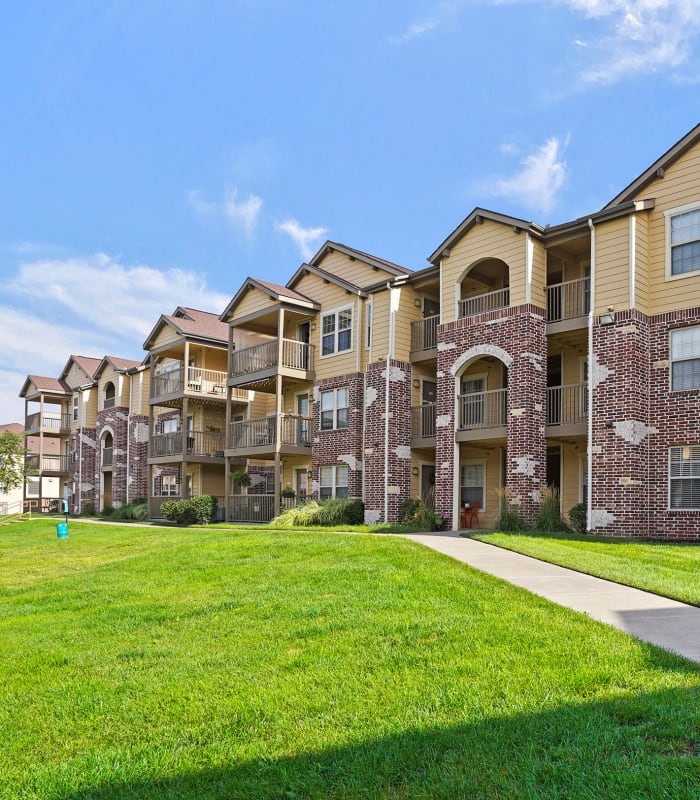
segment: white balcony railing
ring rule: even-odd
[[[547,301],[547,322],[555,322],[579,317],[587,315],[590,309],[590,278],[582,278],[551,285],[546,287]]]
[[[510,300],[509,287],[498,290],[461,299],[459,302],[459,317],[463,318],[504,308],[509,306]]]
[[[459,398],[460,419],[459,426],[461,430],[468,430],[501,427],[506,425],[507,389],[498,389],[489,391],[461,394]]]
[[[288,339],[283,339],[281,349],[277,339],[231,352],[229,360],[229,373],[231,377],[246,375],[279,367],[304,371],[311,369],[313,361],[313,345],[300,341]]]

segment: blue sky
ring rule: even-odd
[[[58,375],[70,354],[143,358],[141,345],[158,317],[182,304],[220,312],[248,274],[283,283],[328,237],[418,270],[441,240],[477,205],[550,225],[597,210],[700,121],[700,12],[696,0],[362,0],[332,3],[313,0],[231,0],[227,2],[27,0],[0,3],[0,99],[3,109],[0,146],[0,422],[21,421],[24,411],[17,394],[27,373]]]

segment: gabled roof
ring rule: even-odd
[[[15,434],[20,435],[24,434],[24,425],[17,423],[10,423],[6,424],[0,424],[0,435],[8,431]]]
[[[214,313],[180,306],[170,315],[161,315],[143,345],[145,350],[150,350],[153,341],[164,325],[168,325],[175,329],[181,336],[208,340],[217,344],[228,343],[228,327],[220,321],[219,316]]]
[[[539,237],[543,234],[544,228],[538,224],[488,210],[476,207],[448,236],[427,259],[431,263],[437,265],[442,257],[462,238],[466,235],[471,228],[485,220],[492,221],[510,227],[514,230],[532,233]]]
[[[105,368],[110,364],[114,370],[121,373],[125,373],[131,370],[136,369],[144,363],[133,360],[110,356],[105,356],[100,363],[94,374],[95,379],[99,378]]]
[[[65,395],[69,396],[72,395],[72,390],[64,380],[52,377],[32,375],[28,375],[20,392],[20,397],[26,397],[31,383],[38,392]]]
[[[327,282],[336,284],[350,293],[365,296],[366,292],[357,285],[319,267],[308,263],[303,263],[288,282],[288,286],[293,286],[306,274],[314,274],[320,277]],[[405,274],[401,273],[402,277]],[[385,284],[386,278],[383,282]]]
[[[254,278],[248,276],[222,313],[219,318],[222,321],[229,318],[233,310],[245,295],[249,289],[253,288],[269,295],[274,302],[281,303],[290,303],[304,308],[317,310],[320,306],[312,299],[305,295],[294,290],[288,286],[284,286]]]
[[[76,355],[71,355],[59,376],[63,380],[69,372],[72,363],[77,364],[89,378],[93,378],[96,371],[101,362],[101,359]]]
[[[412,270],[406,268],[389,261],[345,245],[327,240],[310,260],[309,265],[316,267],[328,253],[335,251],[344,254],[350,258],[359,260],[373,267],[384,270],[393,275],[407,274],[411,274]]]
[[[664,172],[687,151],[700,141],[700,123],[690,131],[625,188],[604,207],[606,209],[632,199],[637,193],[643,189],[655,179],[663,177]]]

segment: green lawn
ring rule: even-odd
[[[550,562],[700,606],[700,544],[655,543],[569,534],[541,534],[529,532],[525,533],[512,533],[472,534],[474,538]]]
[[[69,539],[57,541],[54,522],[41,520],[4,527],[0,533],[0,798],[67,800],[286,798],[616,798],[697,798],[700,778],[700,667],[478,572],[397,536],[118,527],[71,523]]]

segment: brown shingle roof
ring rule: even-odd
[[[71,355],[69,361],[72,360],[79,365],[82,370],[91,378],[94,377],[95,372],[100,364],[101,363],[101,359],[76,355]]]
[[[51,377],[43,376],[29,375],[27,380],[32,382],[39,391],[58,393],[65,393],[72,394],[72,389],[63,380]]]
[[[19,423],[9,423],[0,425],[0,435],[8,431],[19,435],[23,434],[24,430],[24,426]]]
[[[312,303],[315,302],[311,298],[285,286],[280,285],[255,278],[253,280],[273,293],[280,296]]]
[[[162,315],[161,319],[165,320],[183,334],[187,334],[228,341],[228,325],[220,321],[218,314],[179,306],[174,315]]]

